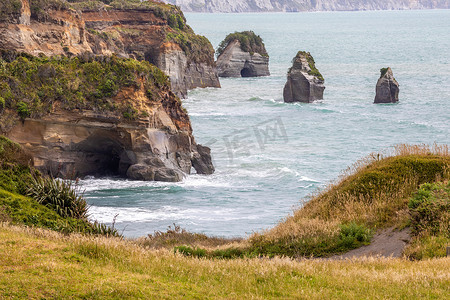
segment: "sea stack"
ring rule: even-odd
[[[221,77],[248,77],[269,76],[270,74],[268,66],[269,64],[269,57],[262,39],[252,31],[246,31],[242,32],[236,32],[227,36],[224,41],[221,42],[217,51],[219,56],[217,62],[218,75]]]
[[[283,94],[284,102],[299,102],[310,103],[314,101],[323,99],[323,93],[325,88],[324,83],[324,78],[315,66],[315,63],[313,58],[309,52],[299,51],[293,60],[293,66],[289,69],[287,77],[287,82],[285,85]]]
[[[394,79],[393,73],[390,67],[386,68],[383,68],[380,70],[381,74],[376,85],[376,94],[375,98],[374,103],[395,103],[399,101],[398,95],[399,93],[399,85],[395,78]]]

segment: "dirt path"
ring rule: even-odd
[[[404,229],[400,231],[394,230],[394,228],[389,228],[378,232],[374,236],[370,245],[364,246],[350,251],[344,254],[332,256],[330,259],[344,259],[358,257],[367,257],[371,256],[388,257],[395,257],[393,258],[401,257],[405,246],[409,243],[410,239],[410,232],[409,228]]]

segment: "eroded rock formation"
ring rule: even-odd
[[[286,82],[283,93],[284,102],[302,102],[309,103],[318,100],[323,99],[323,93],[325,88],[323,77],[317,69],[313,58],[309,52],[299,51],[293,61],[293,66],[289,69]]]
[[[20,0],[21,6],[12,6],[10,10],[0,17],[2,21],[0,25],[0,48],[26,52],[35,55],[43,54],[48,56],[57,55],[75,55],[85,52],[101,55],[115,55],[149,61],[157,66],[170,76],[173,91],[180,97],[186,97],[188,89],[199,87],[220,87],[214,60],[214,49],[207,39],[196,35],[186,23],[183,14],[178,8],[160,3],[140,4],[133,4],[132,8],[106,5],[99,1],[90,1],[96,5],[95,9],[82,7],[75,10],[69,5],[76,5],[62,0],[51,1],[44,7],[30,8],[30,0]]]
[[[248,77],[269,76],[269,56],[266,50],[265,46],[261,37],[257,35],[252,31],[245,31],[241,32],[236,32],[228,34],[224,40],[220,44],[217,50],[218,57],[217,64],[218,72],[220,77]]]
[[[2,133],[12,140],[21,144],[33,156],[35,165],[41,171],[55,176],[73,178],[89,175],[119,175],[138,180],[179,181],[194,167],[199,174],[210,174],[214,172],[209,148],[196,144],[193,134],[189,118],[180,101],[170,89],[170,84],[163,72],[148,63],[114,57],[76,57],[69,59],[34,57],[5,50],[0,57],[0,97],[6,107],[0,111],[0,126]],[[18,67],[25,72],[16,72]]]
[[[386,68],[380,69],[381,75],[377,82],[376,87],[376,94],[375,98],[374,103],[394,103],[399,101],[398,94],[399,96],[399,85],[395,78],[394,79],[393,73],[390,67]]]
[[[240,42],[236,40],[228,44],[223,53],[218,57],[217,64],[218,73],[220,77],[248,77],[269,76],[270,74],[268,67],[269,61],[269,57],[256,53],[244,52],[241,48]]]

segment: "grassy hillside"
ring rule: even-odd
[[[77,235],[65,236],[46,230],[0,225],[0,273],[0,298],[40,299],[44,298],[107,299],[243,299],[271,299],[275,298],[290,299],[306,298],[311,299],[347,299],[352,298],[379,299],[408,299],[426,298],[445,299],[448,295],[450,259],[446,258],[417,262],[389,259],[370,259],[350,261],[326,261],[316,260],[294,261],[287,259],[260,259],[212,260],[183,257],[166,250],[152,251],[119,239],[81,236]]]
[[[423,259],[445,255],[444,249],[450,242],[449,156],[447,147],[399,147],[393,157],[374,155],[354,166],[340,180],[312,198],[309,202],[273,229],[257,234],[246,240],[224,240],[186,232],[177,227],[138,240],[126,240],[111,236],[111,231],[93,224],[84,219],[71,217],[55,207],[59,202],[52,202],[41,194],[30,199],[29,188],[39,176],[28,166],[30,159],[17,144],[0,137],[0,274],[0,298],[40,299],[44,298],[119,299],[141,298],[148,299],[231,299],[253,298],[258,299],[282,298],[286,299],[361,298],[373,299],[388,298],[425,298],[446,299],[450,283],[450,258]],[[326,256],[353,248],[370,241],[371,233],[386,226],[411,227],[414,237],[406,253],[409,257],[421,260],[369,258],[340,261],[315,259],[293,260],[285,256]],[[107,237],[92,233],[106,233]],[[51,202],[40,202],[42,197]]]
[[[341,179],[313,197],[292,215],[288,217],[274,228],[262,233],[253,235],[250,240],[253,251],[270,255],[307,256],[326,256],[361,246],[370,241],[370,235],[378,229],[388,227],[395,227],[400,229],[411,225],[411,213],[408,204],[413,193],[417,191],[421,184],[445,181],[450,178],[450,157],[447,146],[405,146],[400,146],[390,155],[374,154],[356,164],[347,170]],[[418,222],[424,221],[419,217]]]

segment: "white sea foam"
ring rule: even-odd
[[[115,218],[116,223],[128,222],[145,223],[143,222],[162,221],[175,221],[208,222],[219,222],[238,220],[254,220],[259,217],[251,214],[245,215],[238,213],[236,209],[230,209],[213,207],[191,208],[184,208],[169,206],[163,206],[158,209],[151,209],[143,207],[115,207],[91,206],[89,210],[91,220],[106,223],[112,223]]]

